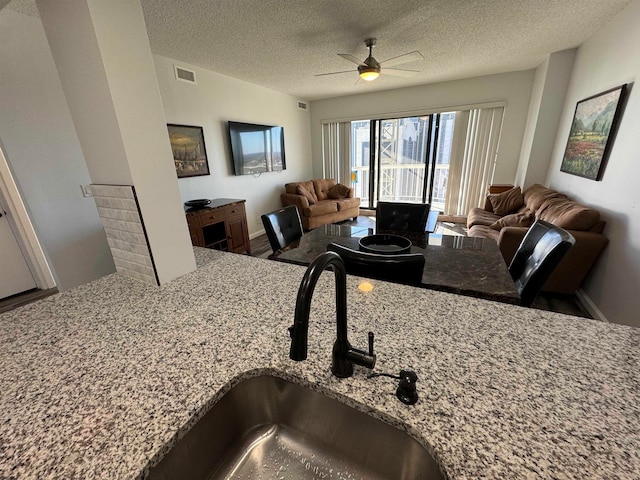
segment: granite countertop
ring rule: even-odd
[[[640,330],[446,293],[369,280],[374,286],[373,292],[359,292],[357,277],[348,277],[349,340],[356,347],[366,347],[367,330],[376,332],[377,371],[395,372],[408,366],[418,372],[420,401],[415,406],[403,406],[393,395],[395,384],[390,378],[366,379],[367,370],[357,367],[353,378],[338,379],[330,375],[330,353],[335,333],[334,276],[326,272],[319,281],[312,305],[307,362],[288,360],[289,336],[297,290],[304,267],[232,254],[197,249],[198,270],[158,288],[116,274],[0,315],[0,477],[9,479],[82,478],[127,479],[144,478],[146,471],[231,385],[243,378],[268,373],[312,386],[405,429],[432,453],[450,479],[495,478],[640,478]]]

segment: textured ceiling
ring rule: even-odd
[[[388,89],[536,67],[549,53],[577,46],[633,0],[261,0],[141,0],[152,52],[309,100]],[[378,38],[373,56],[380,61],[418,49],[426,60],[398,66],[421,71],[412,78],[398,78],[382,75],[373,82],[358,81],[356,66],[335,54],[347,53],[363,60],[368,55],[364,40],[370,37]],[[13,0],[8,7],[26,14],[38,15],[33,0]],[[319,77],[314,74],[346,70],[354,72]]]

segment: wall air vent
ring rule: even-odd
[[[298,101],[297,104],[298,108],[302,110],[307,110],[308,108],[308,107],[307,103],[300,101]]]
[[[182,81],[194,84],[197,84],[196,79],[195,71],[190,70],[180,66],[174,65],[174,70],[176,79]]]

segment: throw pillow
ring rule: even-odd
[[[349,187],[346,186],[338,183],[330,188],[327,193],[329,198],[334,199],[341,199],[346,197],[349,191]]]
[[[504,227],[510,226],[521,227],[530,227],[534,219],[534,215],[529,211],[524,211],[526,212],[521,212],[507,215],[499,219],[489,226],[490,228],[499,231]]]
[[[493,194],[489,195],[489,200],[493,209],[493,211],[496,215],[503,216],[515,212],[524,205],[524,199],[520,187],[515,187],[507,191],[499,194]]]
[[[315,199],[311,193],[303,186],[299,185],[296,190],[296,193],[305,197],[308,201],[309,205],[311,205],[316,204]]]

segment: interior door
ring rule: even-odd
[[[37,287],[37,285],[15,237],[8,220],[6,212],[0,204],[0,299],[26,291]]]

